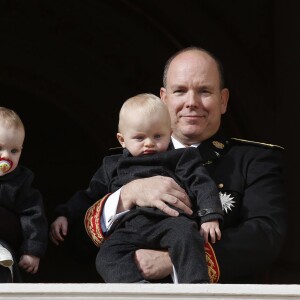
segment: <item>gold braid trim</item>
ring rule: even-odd
[[[218,262],[213,249],[210,243],[205,243],[204,249],[205,249],[206,260],[208,268],[208,273],[210,280],[211,283],[216,283],[219,281],[220,273]]]
[[[110,194],[107,195],[96,202],[88,209],[85,215],[84,222],[85,228],[87,233],[92,240],[94,244],[98,247],[104,242],[105,238],[101,228],[100,219],[102,210],[105,203]]]
[[[264,146],[265,147],[278,149],[285,150],[284,147],[277,145],[265,143],[253,141],[242,139],[236,138],[232,138],[230,139],[238,142],[239,142],[248,144]]]

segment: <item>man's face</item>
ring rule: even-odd
[[[186,145],[198,143],[207,139],[216,133],[220,127],[221,117],[226,111],[229,93],[227,89],[220,89],[220,82],[219,73],[215,61],[207,54],[200,51],[192,50],[179,54],[171,63],[167,75],[167,81],[166,88],[161,88],[160,94],[162,99],[168,107],[171,117],[172,122],[173,136]]]

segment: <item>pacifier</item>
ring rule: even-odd
[[[13,165],[12,161],[4,159],[0,159],[0,176],[4,175],[5,174],[11,169]]]

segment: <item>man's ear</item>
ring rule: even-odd
[[[161,87],[160,92],[160,97],[162,101],[166,104],[166,89],[163,87]]]
[[[123,135],[121,133],[117,133],[117,138],[122,147],[125,148],[126,147],[125,144]]]
[[[227,88],[223,88],[221,91],[221,113],[224,114],[226,112],[227,108],[227,106],[229,98],[229,90]]]

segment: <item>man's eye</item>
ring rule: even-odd
[[[201,90],[200,93],[204,95],[209,95],[212,93],[210,91],[205,89],[206,90]]]
[[[180,94],[184,93],[184,90],[180,89],[178,89],[174,91],[174,94]]]

